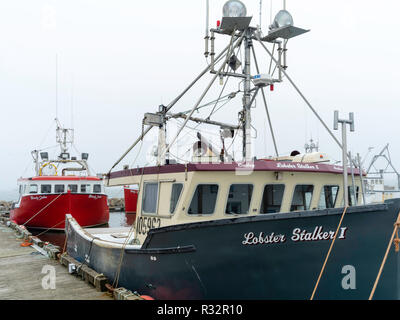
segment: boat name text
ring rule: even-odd
[[[279,168],[292,169],[303,169],[314,170],[318,170],[320,169],[318,165],[314,165],[299,163],[293,164],[281,163],[277,163],[277,167]]]
[[[316,226],[312,232],[307,232],[309,231],[303,229],[297,228],[294,229],[290,238],[291,242],[323,241],[326,240],[333,240],[335,236],[335,231],[324,231],[324,228],[321,226]],[[244,234],[244,239],[242,242],[243,245],[255,245],[276,244],[283,243],[287,241],[287,235],[277,234],[273,232],[269,234],[265,234],[261,231],[257,236],[253,231],[248,233]],[[337,239],[345,239],[348,228],[346,227],[342,227],[337,235]]]
[[[47,196],[31,196],[31,198],[30,196],[31,200],[40,200],[47,199]]]

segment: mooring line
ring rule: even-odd
[[[390,250],[390,248],[392,245],[393,241],[395,241],[396,250],[396,252],[399,252],[399,244],[400,240],[398,238],[398,232],[400,225],[400,211],[397,218],[397,219],[394,225],[394,229],[390,240],[385,254],[382,262],[376,279],[368,300],[372,300],[374,295],[381,276],[384,267]],[[394,237],[397,236],[395,240]]]

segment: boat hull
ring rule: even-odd
[[[138,190],[128,189],[130,188],[124,188],[124,197],[125,209],[125,213],[134,214],[136,214],[137,210]]]
[[[344,209],[328,209],[328,210],[287,213],[273,215],[244,217],[166,227],[150,231],[141,250],[128,245],[125,249],[117,285],[160,299],[286,299],[310,299],[332,241],[332,235],[337,228]],[[400,209],[400,200],[391,200],[381,204],[349,208],[344,218],[341,228],[315,295],[315,299],[368,299],[376,278]],[[84,235],[77,225],[68,221],[67,253],[79,261],[104,274],[113,282],[120,262],[121,247],[107,244]],[[400,290],[399,275],[399,255],[392,247],[374,297],[378,299],[399,299]]]
[[[44,195],[30,195],[22,197],[19,207],[12,210],[10,214],[10,219],[18,224],[23,224],[30,228],[60,230],[64,230],[65,226],[65,214],[71,214],[82,226],[89,227],[104,225],[108,223],[109,219],[109,212],[106,195],[96,194],[83,194],[66,193],[59,195],[54,194]]]

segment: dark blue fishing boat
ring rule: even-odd
[[[123,229],[82,229],[71,216],[66,216],[67,253],[80,262],[107,276],[114,287],[123,287],[157,299],[366,299],[398,299],[400,294],[397,225],[400,208],[400,200],[389,200],[380,204],[366,204],[361,164],[348,156],[346,141],[346,125],[354,126],[354,116],[350,114],[350,120],[341,120],[335,114],[335,127],[342,123],[343,141],[339,142],[319,116],[319,119],[343,151],[343,165],[331,164],[328,156],[318,151],[315,145],[308,145],[304,154],[296,151],[287,156],[280,156],[275,145],[275,156],[256,160],[252,155],[252,141],[251,110],[258,94],[262,93],[267,116],[270,121],[264,88],[272,89],[286,77],[316,115],[315,111],[287,74],[286,55],[288,40],[308,31],[294,26],[292,16],[284,9],[279,12],[267,35],[263,36],[261,30],[250,26],[251,17],[247,17],[244,4],[237,0],[229,0],[224,7],[224,17],[217,28],[206,34],[206,57],[211,58],[207,68],[174,100],[167,106],[160,106],[158,113],[147,113],[143,120],[143,133],[126,153],[114,165],[107,177],[108,186],[136,185],[138,190],[137,217],[134,227]],[[220,127],[221,150],[198,132],[190,161],[177,163],[170,151],[189,121]],[[145,136],[153,127],[158,128],[158,147],[154,155],[157,163],[153,166],[111,172],[121,161]],[[239,92],[243,93],[242,107],[237,124],[224,123],[211,119],[194,117],[194,112],[212,106],[211,116],[221,103],[235,99]],[[211,82],[191,110],[174,114],[169,111],[208,71],[212,76]],[[223,81],[227,77],[240,79],[239,91],[223,96],[224,86],[217,100],[201,105],[203,99],[216,79]],[[255,43],[259,44],[269,55],[277,73],[262,74],[259,70],[254,48]],[[185,120],[176,135],[166,144],[167,121],[180,118]],[[214,51],[215,34],[231,37],[229,45],[217,56]],[[227,145],[233,145],[238,134],[242,136],[242,159],[238,161]],[[252,75],[251,62],[255,64],[256,75]],[[243,64],[239,59],[241,46],[244,59]],[[266,44],[271,44],[276,51],[269,51]],[[275,144],[272,126],[271,134]]]

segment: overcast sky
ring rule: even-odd
[[[0,191],[15,189],[16,181],[20,176],[33,176],[31,150],[56,145],[54,119],[56,115],[64,125],[75,129],[75,144],[80,152],[89,152],[91,167],[97,172],[107,172],[141,132],[143,113],[156,111],[160,104],[169,104],[204,68],[207,62],[204,56],[205,0],[133,1],[71,0],[67,1],[35,0],[9,0],[0,2],[0,147]],[[287,0],[287,8],[292,14],[296,26],[312,31],[289,41],[288,73],[331,129],[334,110],[339,110],[343,119],[350,112],[355,112],[356,132],[348,135],[350,151],[366,156],[369,147],[375,147],[371,154],[379,152],[388,142],[391,146],[391,153],[394,165],[400,167],[400,149],[397,145],[400,131],[399,118],[400,84],[399,1],[325,0]],[[287,154],[294,150],[304,151],[304,144],[311,138],[319,142],[322,151],[327,153],[335,160],[341,160],[340,150],[318,122],[289,83],[285,81],[267,96],[280,153]],[[254,153],[259,157],[273,155],[273,146],[266,123],[265,111],[260,99],[253,110],[254,125],[257,130]],[[241,98],[237,98],[216,114],[214,120],[237,123],[237,114],[241,107]],[[156,139],[154,134],[148,138],[137,157],[138,147],[120,164],[146,164],[151,143]],[[178,106],[175,111],[191,110],[211,76],[200,82]],[[211,12],[210,25],[214,26],[222,14],[223,0],[210,0]],[[248,15],[253,15],[253,26],[259,23],[259,0],[246,0]],[[266,33],[270,21],[271,0],[263,0],[262,30]],[[270,62],[266,55],[256,43],[261,69],[266,70]],[[273,16],[282,8],[282,0],[272,0]],[[58,59],[58,107],[56,112],[56,55]],[[225,46],[227,39],[218,35],[216,46],[218,50]],[[211,92],[218,94],[222,88],[217,84],[217,89]],[[232,83],[228,93],[238,87]],[[218,145],[218,137],[209,138]],[[210,95],[203,102],[211,101],[214,97]]]

